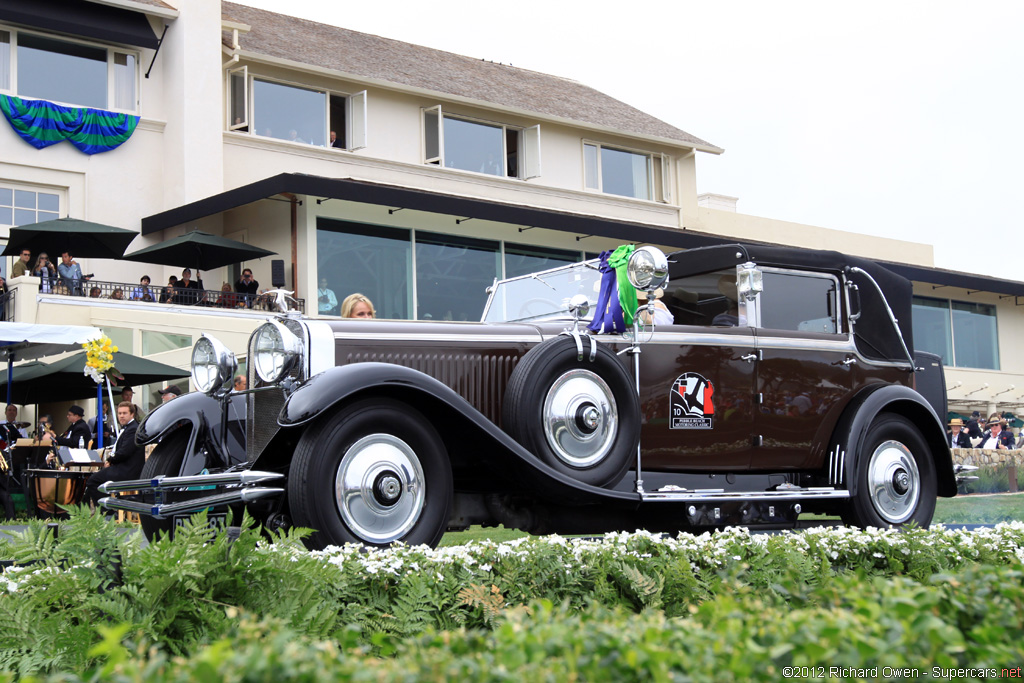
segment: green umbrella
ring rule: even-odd
[[[84,374],[86,355],[84,351],[51,363],[28,364],[14,368],[14,381],[11,389],[12,401],[23,405],[51,402],[95,398],[97,393],[96,383]],[[133,386],[189,377],[188,371],[126,353],[116,352],[113,356],[113,362],[118,373],[123,376],[123,380],[118,380],[118,385]],[[0,391],[6,391],[6,376],[0,383]]]
[[[1,255],[19,255],[24,248],[32,252],[33,258],[43,252],[47,252],[54,264],[58,263],[60,254],[67,250],[73,257],[117,259],[121,257],[138,232],[74,218],[60,218],[11,228],[9,240]]]
[[[195,230],[186,234],[133,252],[124,256],[125,260],[162,265],[188,267],[198,271],[209,270],[252,259],[275,255],[274,252],[231,239]]]

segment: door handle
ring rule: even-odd
[[[833,365],[837,365],[848,366],[854,365],[859,361],[854,357],[849,357],[844,360],[834,362]]]
[[[751,363],[759,358],[757,353],[752,353],[741,356],[740,359],[749,363]]]

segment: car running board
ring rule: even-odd
[[[651,492],[645,492],[642,496],[643,502],[693,502],[698,503],[758,501],[800,500],[815,499],[848,499],[851,493],[846,490],[838,490],[831,487],[800,487],[783,485],[773,490],[747,491],[726,491],[722,489],[685,489],[673,486],[666,486]]]
[[[284,494],[284,488],[261,487],[256,484],[283,478],[283,474],[263,471],[243,470],[243,471],[179,477],[160,476],[150,479],[105,482],[98,489],[103,493],[123,494],[129,492],[134,495],[152,492],[156,500],[152,504],[126,499],[118,496],[101,498],[98,503],[107,509],[131,511],[161,519],[171,515],[193,513],[212,507],[251,502],[268,496]],[[170,491],[211,489],[220,486],[232,486],[237,487],[219,493],[172,503],[164,502],[164,494]]]

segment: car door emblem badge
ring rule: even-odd
[[[714,385],[699,373],[684,373],[674,381],[670,395],[670,429],[713,429],[714,407],[713,397],[714,391]]]

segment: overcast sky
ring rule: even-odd
[[[738,197],[741,213],[935,245],[936,266],[1024,281],[1024,223],[1020,208],[1024,183],[1024,3],[1017,0],[862,0],[856,3],[821,0],[635,0],[612,3],[557,0],[487,3],[476,0],[349,2],[330,0],[242,0],[245,4],[391,38],[579,80],[726,150],[721,156],[698,153],[697,190]]]

